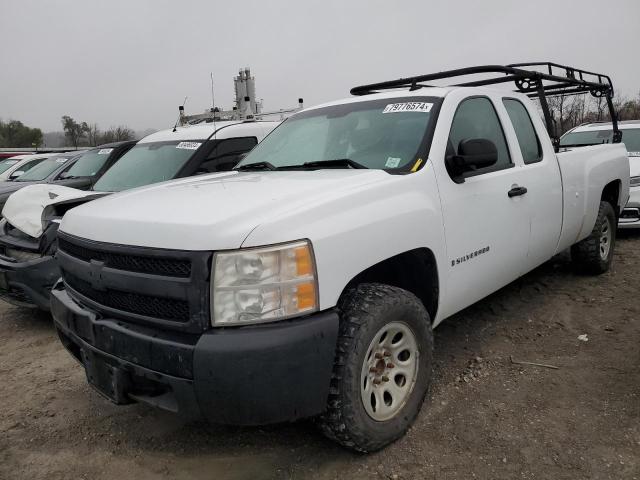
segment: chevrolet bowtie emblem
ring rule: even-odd
[[[103,283],[102,273],[104,266],[104,262],[92,259],[90,262],[90,281],[91,285],[95,290],[100,291],[106,291],[106,288]]]
[[[52,192],[49,192],[48,194],[50,199],[52,199],[52,200],[58,197],[59,195]]]

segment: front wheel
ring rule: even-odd
[[[578,270],[586,273],[595,274],[601,274],[608,271],[612,262],[616,237],[616,229],[617,221],[615,213],[610,203],[601,201],[599,207],[598,215],[594,226],[590,236],[572,246],[571,251],[572,261]]]
[[[357,451],[366,452],[378,450],[402,436],[409,428],[419,413],[431,379],[433,339],[429,315],[420,300],[412,294],[402,289],[381,284],[361,284],[346,294],[340,303],[341,324],[327,410],[320,418],[320,426],[325,434],[342,445]]]

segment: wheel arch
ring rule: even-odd
[[[616,214],[616,217],[619,217],[623,207],[621,197],[620,195],[621,191],[621,180],[615,180],[608,183],[603,189],[601,196],[601,201],[605,201],[610,203]]]
[[[416,248],[393,256],[377,263],[367,268],[353,277],[347,284],[341,293],[341,298],[346,291],[362,283],[381,283],[404,289],[414,294],[423,303],[433,323],[438,310],[440,286],[437,264],[433,251],[427,248]]]

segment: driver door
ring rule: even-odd
[[[523,182],[521,168],[517,168],[512,159],[496,106],[489,97],[470,97],[461,101],[453,118],[448,141],[447,156],[456,153],[461,141],[480,138],[489,140],[495,144],[498,154],[498,161],[493,165],[464,173],[462,178],[449,176],[438,183],[442,202],[447,255],[446,276],[448,299],[443,306],[443,315],[448,316],[475,302],[517,278],[523,273],[527,253],[529,236],[529,218],[527,209],[520,196],[509,196],[509,192]]]

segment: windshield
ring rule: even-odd
[[[4,172],[14,165],[18,163],[20,160],[10,159],[11,158],[0,161],[0,173]]]
[[[44,160],[14,180],[15,182],[32,181],[43,181],[70,159],[69,157],[51,157]]]
[[[561,139],[560,146],[575,145],[588,145],[606,143],[611,143],[613,134],[612,130],[595,130],[584,132],[573,132],[566,135]],[[628,152],[636,156],[640,156],[640,128],[635,129],[621,129],[622,135],[622,140]]]
[[[113,192],[119,191],[173,179],[180,170],[205,140],[192,140],[190,141],[176,141],[154,142],[137,144],[117,161],[95,184],[93,190]]]
[[[82,155],[63,175],[64,178],[71,178],[93,176],[101,169],[109,157],[113,149],[102,149],[98,150],[93,150]]]
[[[272,168],[300,167],[311,162],[325,162],[331,160],[351,160],[342,164],[375,169],[399,169],[413,164],[432,117],[432,108],[439,98],[409,97],[356,102],[320,108],[300,113],[287,120],[260,143],[239,163],[238,167],[265,164]],[[337,162],[325,164],[335,169]],[[313,168],[322,168],[316,163]]]

